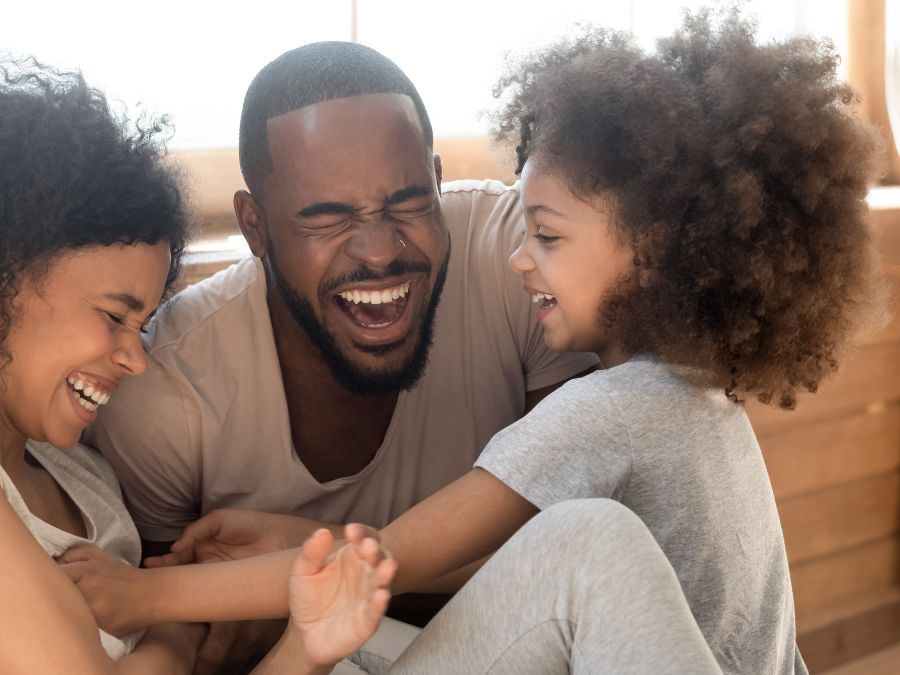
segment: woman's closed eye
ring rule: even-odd
[[[539,232],[534,235],[534,237],[537,241],[542,244],[550,244],[560,239],[561,237],[546,235]]]
[[[103,312],[107,317],[110,321],[118,326],[122,326],[128,328],[130,328],[123,317],[111,312],[103,310]],[[138,332],[145,334],[147,333],[147,329],[146,325],[142,325],[138,326]]]

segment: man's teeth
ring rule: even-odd
[[[540,293],[536,293],[531,296],[533,303],[537,303],[546,300],[548,301],[556,299],[554,298],[556,297],[550,294]]]
[[[347,301],[356,304],[361,302],[374,305],[386,303],[402,298],[406,297],[409,290],[410,282],[406,282],[394,287],[381,290],[350,290],[339,293],[340,297]]]
[[[96,410],[98,406],[106,404],[110,399],[110,394],[99,390],[92,385],[85,383],[82,379],[73,377],[68,377],[67,382],[73,390],[73,395],[83,407],[92,412]]]

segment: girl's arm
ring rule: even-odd
[[[479,560],[495,551],[539,510],[487,471],[476,468],[412,508],[380,531],[383,545],[399,563],[398,571],[392,587],[396,594],[416,589],[431,581]]]
[[[291,549],[229,562],[135,570],[115,560],[103,562],[104,556],[95,549],[81,548],[70,551],[60,558],[67,572],[88,600],[104,629],[115,634],[125,634],[150,625],[169,622],[224,621],[278,618],[288,616],[289,607],[285,580],[300,549]],[[396,593],[412,590],[480,559],[494,551],[539,510],[487,471],[476,468],[411,509],[382,530],[381,536],[384,547],[400,565],[393,586]]]

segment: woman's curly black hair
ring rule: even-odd
[[[680,32],[658,42],[655,53],[645,53],[625,34],[593,29],[511,65],[494,90],[506,102],[495,117],[497,139],[517,143],[518,173],[531,156],[542,170],[560,176],[576,197],[608,193],[616,210],[615,232],[635,250],[634,272],[618,288],[598,319],[613,325],[627,352],[654,354],[669,362],[699,366],[736,401],[751,393],[767,404],[774,397],[782,408],[793,408],[797,389],[815,390],[822,378],[836,369],[844,347],[873,310],[873,246],[866,215],[866,187],[877,178],[879,146],[875,133],[852,116],[853,92],[834,75],[839,58],[829,42],[803,37],[765,44],[755,43],[755,27],[732,9],[719,16],[707,11],[686,15]]]
[[[168,130],[167,118],[139,119],[133,124],[112,114],[103,92],[89,87],[79,72],[61,72],[30,59],[7,59],[0,61],[0,365],[10,358],[2,346],[14,320],[12,304],[21,287],[23,273],[38,279],[57,254],[83,247],[97,245],[167,242],[172,255],[166,286],[169,290],[177,275],[180,259],[191,230],[178,172],[164,161],[165,149],[157,137]]]

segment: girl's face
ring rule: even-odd
[[[159,304],[171,260],[167,241],[153,244],[93,246],[65,253],[51,261],[48,272],[34,282],[22,276],[21,287],[14,300],[12,326],[3,347],[13,358],[0,372],[0,437],[5,448],[29,438],[66,448],[76,444],[83,429],[96,419],[96,409],[107,402],[124,375],[141,374],[147,367],[139,332]]]
[[[606,334],[600,323],[600,311],[607,295],[632,268],[634,255],[630,247],[616,243],[612,227],[612,214],[608,200],[598,197],[585,201],[575,196],[560,179],[549,173],[544,173],[529,159],[521,175],[520,190],[527,229],[522,242],[510,259],[511,268],[522,274],[526,291],[539,306],[537,317],[543,326],[546,345],[556,351],[592,351],[600,355],[606,367],[622,360],[616,341]]]

